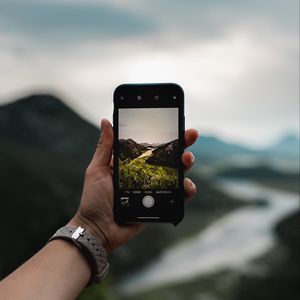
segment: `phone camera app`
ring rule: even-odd
[[[178,134],[178,108],[140,108],[136,109],[126,108],[119,109],[119,136],[118,140],[119,154],[118,160],[119,176],[119,186],[121,190],[146,191],[155,192],[161,191],[160,196],[167,192],[178,188],[178,153],[179,149]],[[143,194],[138,196],[135,192],[135,194],[139,199]],[[148,201],[153,197],[147,197]]]

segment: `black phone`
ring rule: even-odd
[[[167,222],[176,225],[183,219],[184,213],[183,163],[181,158],[184,150],[184,91],[179,85],[170,83],[158,84],[124,84],[117,87],[114,93],[114,112],[113,116],[114,132],[114,217],[117,223]]]

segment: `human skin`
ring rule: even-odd
[[[41,250],[16,270],[0,282],[0,299],[18,299],[22,300],[29,299],[49,300],[58,299],[75,299],[88,283],[91,276],[91,269],[85,258],[75,246],[63,240],[54,240],[45,245]],[[66,226],[82,226],[99,240],[108,255],[116,248],[124,244],[145,229],[145,224],[118,225],[113,219],[113,176],[112,163],[113,141],[114,135],[112,125],[107,119],[101,121],[101,135],[92,159],[86,171],[81,201],[78,210]],[[184,182],[185,195],[188,200],[196,193],[196,185],[189,179],[185,177]],[[185,131],[185,148],[189,147],[196,141],[198,134],[194,128]],[[190,169],[194,162],[194,155],[186,150],[182,156],[182,160],[186,171]]]

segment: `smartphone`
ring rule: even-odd
[[[114,217],[116,222],[120,224],[129,223],[160,222],[172,223],[176,225],[183,219],[184,213],[183,164],[181,159],[184,149],[184,91],[179,85],[171,83],[163,84],[125,84],[118,86],[114,92],[114,111],[113,115],[114,137]]]

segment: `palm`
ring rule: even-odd
[[[113,249],[126,242],[134,236],[145,227],[141,224],[120,226],[114,221],[113,212],[113,181],[111,168],[107,166],[102,166],[94,170],[86,173],[86,178],[84,186],[80,210],[80,214],[93,221],[97,228],[101,228],[101,230],[105,236],[108,242],[109,248]]]

